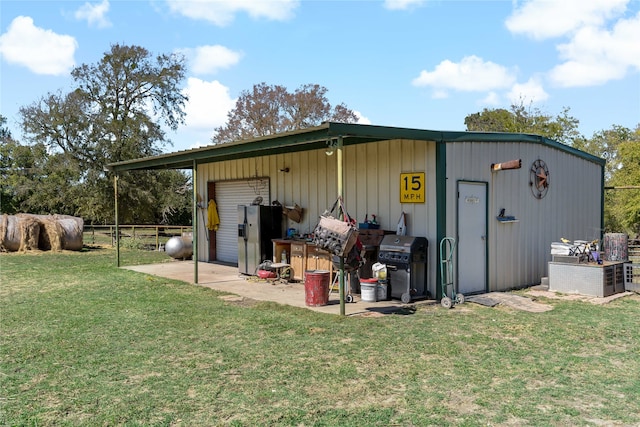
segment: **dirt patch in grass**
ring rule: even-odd
[[[218,297],[222,300],[227,304],[237,306],[250,308],[255,306],[260,303],[257,300],[240,296],[234,295],[225,295]]]
[[[544,290],[538,290],[532,289],[527,291],[527,294],[533,297],[543,297],[551,299],[570,301],[580,301],[587,302],[598,305],[602,305],[621,298],[634,295],[634,292],[627,292],[619,293],[606,297],[599,297],[577,294],[567,294]]]
[[[519,310],[538,313],[549,311],[553,309],[551,305],[539,303],[527,297],[503,292],[490,292],[479,296],[492,303],[492,305],[497,302],[497,305],[503,305],[507,307]],[[468,297],[469,302],[475,302],[474,297]],[[476,301],[484,305],[488,304],[479,299]]]

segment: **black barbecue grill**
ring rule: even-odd
[[[400,299],[403,303],[408,303],[415,299],[428,298],[427,285],[427,256],[428,242],[426,238],[408,236],[386,235],[381,242],[378,255],[378,262],[386,264],[387,268],[387,277],[391,291],[391,298]]]

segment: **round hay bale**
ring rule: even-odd
[[[82,218],[66,215],[61,215],[56,214],[52,215],[31,215],[39,220],[41,227],[41,232],[39,246],[41,250],[51,250],[55,251],[66,250],[81,250],[83,246],[83,222]]]
[[[21,231],[18,225],[19,220],[16,216],[12,215],[3,214],[0,220],[0,251],[7,252],[5,251],[12,252],[18,251],[20,247],[21,235]]]
[[[38,242],[40,231],[40,226],[37,220],[31,216],[26,214],[8,215],[5,214],[0,221],[0,250],[13,252],[20,251],[33,250],[38,249]]]
[[[21,251],[37,249],[59,251],[64,249],[69,250],[81,250],[83,246],[83,222],[82,218],[65,215],[41,215],[22,213],[14,215],[0,215],[0,251]]]
[[[64,232],[61,226],[53,216],[43,216],[38,216],[38,220],[41,226],[41,230],[39,242],[39,248],[42,250],[47,250],[60,251],[63,247],[62,239],[63,239]]]
[[[37,250],[39,246],[38,245],[40,233],[40,222],[35,218],[30,216],[18,217],[18,227],[21,233],[20,244],[18,250],[20,252],[24,252],[28,250]]]
[[[65,215],[54,215],[55,219],[61,227],[62,235],[61,243],[62,245],[62,249],[69,250],[81,250],[83,247],[83,220],[82,218]]]

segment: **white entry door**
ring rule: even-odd
[[[458,185],[458,237],[457,248],[458,292],[464,294],[482,293],[487,291],[486,276],[487,261],[486,257],[487,247],[487,184],[482,182],[468,182],[460,181]]]

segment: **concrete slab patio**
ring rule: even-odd
[[[198,285],[235,295],[242,298],[260,301],[270,301],[324,313],[340,315],[339,295],[335,290],[330,294],[328,304],[324,306],[312,307],[306,305],[304,283],[300,282],[293,282],[286,284],[264,280],[240,274],[237,267],[217,264],[198,262]],[[469,302],[492,301],[496,304],[482,304],[490,306],[501,305],[520,310],[540,313],[553,309],[551,305],[536,301],[537,297],[544,297],[558,299],[588,301],[595,304],[605,304],[620,297],[634,295],[630,292],[619,293],[606,298],[590,297],[552,292],[538,286],[527,290],[527,296],[523,296],[501,292],[493,292],[467,297]],[[418,305],[438,305],[436,300],[418,300],[405,304],[398,300],[371,302],[364,301],[356,294],[353,303],[345,303],[345,316],[368,315],[373,316],[394,313],[412,313]],[[194,261],[171,260],[164,263],[123,267],[123,268],[151,275],[183,281],[189,283],[194,283]]]
[[[260,301],[269,301],[308,309],[319,312],[340,315],[339,295],[337,291],[330,292],[328,304],[324,306],[310,307],[305,304],[305,297],[304,282],[292,282],[287,284],[264,280],[239,274],[237,267],[202,262],[198,262],[198,285],[252,299]],[[409,310],[419,304],[436,304],[435,300],[418,300],[405,304],[398,300],[371,302],[362,301],[356,293],[353,303],[345,303],[345,315],[381,314],[399,312]],[[164,263],[132,266],[124,266],[123,268],[151,275],[183,281],[189,283],[194,283],[194,262],[189,260],[185,261],[173,260]]]

